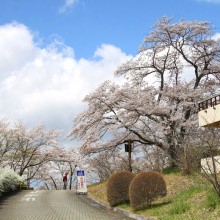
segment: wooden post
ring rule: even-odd
[[[128,169],[131,173],[132,171],[131,160],[132,146],[133,141],[131,140],[126,140],[125,143],[125,152],[128,152]]]

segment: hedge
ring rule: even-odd
[[[8,169],[0,169],[0,196],[10,193],[19,189],[20,182],[22,182],[22,178],[13,171],[14,170]]]

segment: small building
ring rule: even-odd
[[[201,127],[211,127],[215,128],[216,127],[220,127],[220,94],[205,100],[198,103],[198,107],[199,125]]]
[[[216,174],[220,173],[220,156],[216,156],[214,157],[202,158],[201,161],[201,171],[202,173],[211,174],[218,173]],[[215,165],[215,170],[214,168]]]

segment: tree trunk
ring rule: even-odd
[[[70,181],[69,190],[71,190],[72,186],[73,172],[71,169],[70,177]]]
[[[170,167],[173,168],[177,168],[178,166],[178,155],[177,148],[173,145],[171,144],[169,149],[168,152],[170,156],[171,161],[170,162]]]
[[[53,183],[56,190],[57,190],[57,186],[55,181],[54,180],[52,176],[50,176],[51,179]]]

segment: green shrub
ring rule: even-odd
[[[22,178],[16,174],[13,170],[7,169],[0,169],[0,196],[3,195],[10,193],[17,190],[19,187],[19,185],[22,180]]]
[[[107,185],[107,198],[110,205],[111,206],[113,207],[121,203],[128,202],[129,200],[129,186],[131,182],[135,175],[135,174],[132,173],[128,171],[119,171],[119,172],[112,174],[109,179]]]
[[[131,205],[135,210],[145,206],[150,206],[153,200],[159,197],[164,196],[167,194],[166,184],[164,179],[162,175],[159,173],[154,171],[150,171],[148,172],[144,172],[140,173],[137,175],[135,177],[132,181],[129,188],[129,197]]]
[[[168,168],[164,168],[162,172],[164,174],[179,174],[181,171],[179,167],[166,167]]]

